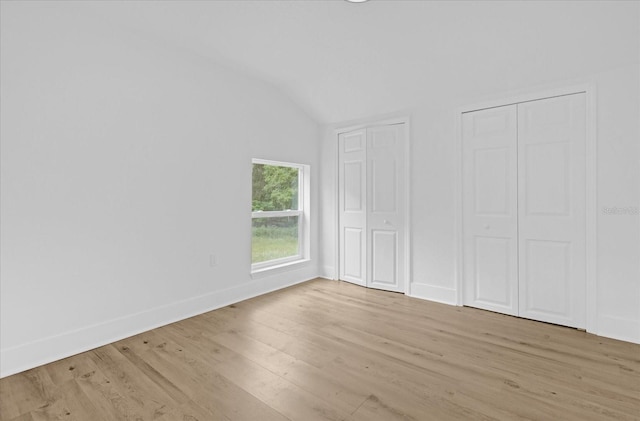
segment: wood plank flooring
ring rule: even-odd
[[[640,420],[640,345],[602,338],[576,330],[473,309],[448,306],[381,291],[371,290],[345,283],[318,279],[141,334],[112,344],[0,380],[0,419],[16,421],[67,420],[155,420],[159,421],[192,420],[310,421],[317,420],[379,421],[404,420]]]

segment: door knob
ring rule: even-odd
[[[489,224],[485,224],[484,227],[485,231],[486,230],[490,229],[490,225]]]
[[[385,219],[383,222],[385,225],[391,225],[391,222],[390,221]]]

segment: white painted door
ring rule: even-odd
[[[586,322],[586,94],[573,94],[466,113],[462,116],[463,168],[463,290],[464,304],[527,318],[569,326],[583,328]]]
[[[586,321],[586,289],[585,200],[586,182],[585,175],[586,105],[585,94],[576,94],[518,104],[518,156],[519,179],[518,183],[519,233],[519,300],[520,316],[584,329]]]
[[[398,124],[368,128],[367,133],[367,206],[368,272],[367,283],[368,287],[400,292],[404,292],[404,193],[405,187],[404,176],[404,124]]]
[[[467,113],[463,114],[463,226],[463,263],[463,298],[466,305],[513,315],[518,315],[517,166],[517,105],[512,105]]]
[[[360,130],[339,135],[339,215],[340,279],[360,285],[366,286],[367,281],[367,234],[366,230],[367,212],[366,199],[367,201],[366,140],[366,130]]]
[[[404,154],[405,142],[404,124],[394,124],[368,128],[339,135],[339,238],[340,279],[364,286],[392,291],[404,292],[405,272],[405,222],[404,218],[405,206]]]

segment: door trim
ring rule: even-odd
[[[338,281],[340,272],[340,230],[339,191],[339,138],[340,134],[375,126],[380,126],[400,124],[404,124],[404,154],[405,164],[403,174],[405,183],[404,212],[404,228],[405,240],[403,245],[405,250],[404,267],[405,278],[404,287],[404,294],[409,295],[411,294],[411,221],[410,202],[411,204],[411,181],[410,177],[411,157],[411,147],[410,143],[411,135],[410,116],[399,117],[380,120],[374,120],[354,125],[344,126],[334,130],[335,159],[336,165],[335,170],[334,201],[335,199],[334,213],[335,229],[334,248],[335,254],[334,279]]]
[[[586,331],[591,333],[598,334],[597,318],[597,270],[596,266],[597,248],[597,158],[596,154],[597,138],[596,115],[596,85],[592,83],[588,83],[547,89],[542,89],[503,95],[489,100],[459,107],[455,112],[455,189],[454,200],[455,224],[454,228],[455,236],[455,275],[457,291],[457,305],[462,306],[464,302],[463,297],[464,264],[463,259],[463,195],[462,182],[463,178],[462,119],[462,114],[473,111],[539,100],[561,96],[584,93],[586,98],[586,189],[585,193],[586,231],[586,265],[585,269],[586,277]]]

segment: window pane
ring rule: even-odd
[[[261,164],[253,164],[252,183],[252,211],[273,211],[298,210],[298,184],[299,170],[298,168]]]
[[[258,263],[271,260],[295,256],[299,255],[298,236],[298,216],[293,216],[289,217],[259,218],[252,218],[252,263]]]

